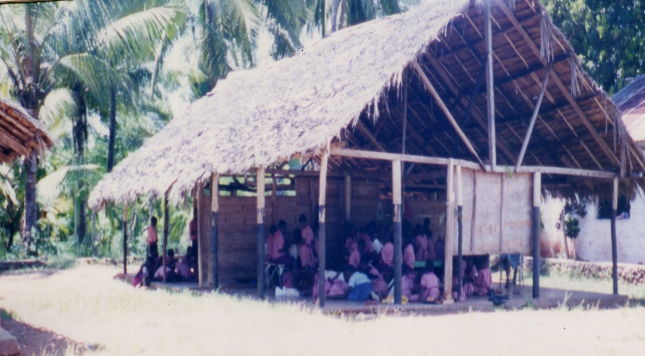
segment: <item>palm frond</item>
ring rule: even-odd
[[[98,50],[102,53],[113,63],[117,62],[126,55],[134,58],[139,62],[151,60],[155,58],[155,49],[157,44],[162,38],[163,33],[170,28],[179,26],[185,13],[181,7],[171,4],[148,9],[127,15],[109,24],[102,30],[98,34],[98,42],[100,46]]]
[[[62,123],[61,121],[71,116],[75,116],[77,111],[77,104],[70,89],[66,88],[58,88],[50,92],[45,99],[39,111],[39,118],[49,130],[59,127]]]

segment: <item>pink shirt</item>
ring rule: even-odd
[[[146,239],[146,242],[149,244],[153,243],[158,242],[158,240],[156,228],[151,225],[148,228],[148,235]]]
[[[363,234],[363,239],[365,243],[365,249],[364,253],[369,254],[373,253],[374,251],[371,239],[369,237],[367,234]]]
[[[350,255],[348,264],[356,268],[359,265],[361,256],[357,249],[354,249]]]
[[[302,267],[308,267],[306,266],[314,267],[314,258],[312,250],[310,246],[305,245],[301,245],[299,248],[299,253]]]
[[[409,299],[412,295],[412,292],[414,288],[414,279],[409,275],[407,274],[403,276],[402,281],[402,295]]]
[[[348,237],[345,242],[345,248],[348,253],[351,253],[353,250],[354,246],[356,246],[356,244],[353,238],[352,237]]]
[[[403,264],[406,265],[412,270],[414,269],[415,261],[415,257],[414,250],[411,244],[409,244],[405,249],[403,255]]]
[[[312,230],[310,226],[306,226],[303,230],[302,228],[302,238],[306,245],[311,246],[313,246],[314,236],[313,230]]]
[[[430,272],[429,273],[425,273],[422,277],[420,283],[421,287],[426,289],[437,288],[439,287],[439,282],[438,278],[434,273]]]
[[[381,251],[381,258],[384,264],[389,265],[387,266],[392,266],[394,255],[394,247],[392,243],[388,242],[383,247]]]
[[[475,287],[479,289],[488,289],[491,287],[492,283],[492,276],[489,268],[484,268],[478,271],[478,273],[477,278],[474,283]]]
[[[267,259],[271,260],[275,260],[284,256],[284,252],[281,251],[284,249],[284,238],[281,231],[279,230],[274,234],[269,236],[267,240]]]
[[[416,236],[415,241],[417,248],[416,256],[416,260],[422,261],[426,261],[428,258],[427,254],[428,240],[426,236],[422,234]]]

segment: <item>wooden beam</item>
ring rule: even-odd
[[[444,270],[444,300],[447,304],[452,302],[452,278],[453,266],[452,262],[453,256],[454,218],[454,180],[453,182],[455,164],[453,159],[450,159],[447,169],[446,188],[446,224]]]
[[[350,223],[351,219],[351,202],[352,184],[352,180],[351,176],[349,174],[345,175],[344,183],[345,193],[345,221]]]
[[[462,272],[463,245],[463,223],[462,219],[463,213],[463,194],[462,175],[462,171],[461,166],[456,166],[456,173],[457,209],[457,218],[458,230],[457,234],[458,242],[458,250],[457,254],[458,256],[457,260],[458,266],[457,270]],[[457,289],[458,301],[461,297],[463,285],[463,277],[460,272],[458,275],[458,284]]]
[[[364,125],[359,118],[357,121],[356,127],[368,140],[374,147],[376,149],[379,151],[384,152],[386,151],[383,147],[379,142]]]
[[[394,244],[394,302],[399,305],[402,304],[402,211],[401,166],[401,161],[393,160],[392,163],[392,185],[393,205],[394,209],[393,214]]]
[[[218,224],[219,202],[219,175],[215,172],[211,177],[211,243],[212,265],[213,284],[212,286],[213,290],[217,290],[219,286],[218,271],[218,242],[219,228]]]
[[[554,73],[553,80],[558,88],[569,102],[571,106],[600,147],[605,153],[614,165],[619,166],[620,162],[616,155],[598,133],[569,91],[556,73]],[[523,27],[517,20],[513,13],[508,8],[504,2],[499,2],[499,9],[503,11],[507,18],[511,21],[518,31],[533,53],[545,66],[547,61],[540,56],[540,51],[530,36]]]
[[[318,246],[319,268],[318,284],[319,306],[322,308],[325,304],[326,263],[326,226],[325,222],[326,216],[326,197],[327,173],[329,154],[329,147],[327,147],[323,153],[321,158],[319,183],[318,210],[318,218],[319,224],[318,235],[319,241]]]
[[[264,224],[265,216],[265,173],[264,168],[261,167],[256,170],[257,194],[257,209],[256,213],[257,231],[257,292],[260,299],[264,299],[265,289],[264,273],[265,263],[265,228]]]
[[[416,61],[412,61],[412,66],[415,70],[419,76],[427,90],[431,93],[453,127],[468,149],[478,162],[483,169],[485,167],[482,161],[470,141],[461,129],[458,124],[437,92],[419,65]]]
[[[127,232],[127,219],[128,207],[127,202],[124,206],[123,215],[122,225],[123,231],[123,269],[124,277],[127,276],[127,258],[128,254],[127,237],[128,239]],[[151,271],[152,274],[155,271]]]
[[[537,117],[539,112],[549,79],[551,67],[550,62],[547,66],[546,76],[545,76],[538,99],[535,105],[534,111],[529,124],[527,131],[526,136],[523,142],[522,146],[516,165],[516,171],[520,168],[530,140]]]
[[[617,244],[616,223],[616,219],[618,203],[618,194],[619,182],[618,178],[614,178],[613,183],[613,188],[611,222],[611,234],[612,256],[612,270],[613,292],[614,295],[618,295],[618,285],[617,262]]]
[[[533,278],[532,295],[534,299],[540,297],[540,288],[539,284],[540,276],[540,245],[539,241],[540,225],[541,186],[541,174],[538,172],[534,174],[533,185],[533,200],[532,223],[532,244],[533,266]]]
[[[168,196],[168,192],[164,196],[164,215],[163,220],[164,218],[163,241],[163,283],[167,283],[166,272],[166,266],[167,246],[169,229]]]
[[[393,161],[397,160],[419,164],[447,166],[451,160],[446,158],[396,154],[397,153],[390,153],[336,148],[331,150],[331,155],[338,156],[362,159]],[[538,172],[546,174],[565,175],[603,179],[612,179],[619,175],[613,172],[599,171],[571,168],[544,166],[522,166],[515,172],[520,173],[534,173]],[[453,160],[455,164],[460,165],[465,168],[479,170],[482,168],[476,163],[464,160]],[[515,167],[507,166],[497,166],[493,171],[499,173],[510,173],[515,171]]]
[[[494,97],[495,89],[494,82],[493,59],[492,34],[491,19],[491,4],[492,0],[484,0],[485,6],[484,13],[485,23],[486,63],[486,85],[487,107],[488,131],[488,153],[489,163],[494,170],[496,163],[496,148],[495,105]]]

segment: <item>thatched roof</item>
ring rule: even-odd
[[[331,140],[344,140],[348,147],[401,153],[403,110],[407,116],[407,154],[473,159],[417,76],[409,69],[413,60],[419,63],[481,156],[487,153],[485,121],[485,88],[479,84],[483,65],[483,16],[480,2],[465,0],[435,0],[405,14],[375,20],[337,32],[292,57],[258,69],[232,73],[205,97],[192,104],[181,117],[174,120],[121,163],[97,185],[90,197],[90,206],[97,207],[107,201],[130,202],[140,195],[161,196],[167,192],[173,200],[213,173],[243,173],[260,166],[267,167],[300,155],[314,155]],[[503,165],[514,165],[546,70],[546,60],[553,62],[548,88],[524,164],[590,169],[619,172],[623,155],[625,169],[630,172],[644,171],[643,157],[626,135],[615,105],[581,68],[570,46],[560,31],[555,28],[538,2],[500,0],[493,8],[493,44],[497,118],[498,162]],[[331,169],[345,168],[369,171],[389,169],[376,162],[331,157]],[[405,74],[408,84],[408,109],[402,110],[402,79]],[[427,174],[431,168],[417,166],[410,173]]]
[[[628,132],[634,141],[642,145],[645,144],[645,74],[633,79],[630,83],[617,93],[612,98],[622,113],[622,118]]]
[[[46,149],[52,147],[54,143],[42,124],[31,116],[27,111],[18,104],[9,100],[0,98],[0,162],[9,163],[19,157],[29,155],[30,152],[34,151],[38,154],[43,154]]]

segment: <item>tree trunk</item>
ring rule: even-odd
[[[26,178],[25,187],[24,225],[22,235],[23,241],[29,248],[33,242],[34,237],[32,234],[35,230],[38,217],[36,198],[36,176],[38,165],[38,160],[35,152],[31,152],[29,156],[24,159],[23,165]]]
[[[108,153],[107,168],[107,172],[111,172],[114,166],[115,147],[116,131],[116,96],[115,89],[111,87],[110,92],[110,101],[109,124],[109,140]]]
[[[561,215],[561,224],[564,237],[564,246],[566,255],[566,259],[570,259],[570,254],[569,250],[567,232],[566,230],[565,219],[564,215],[565,217],[564,210]]]
[[[76,120],[74,127],[74,142],[77,167],[85,164],[84,160],[85,146],[88,135],[87,128],[87,111],[83,94],[83,87],[78,84],[75,88],[76,98],[78,109]],[[82,244],[87,233],[87,193],[85,190],[86,185],[83,170],[76,170],[78,195],[77,199],[78,201],[75,205],[75,225],[77,237],[79,245]]]

